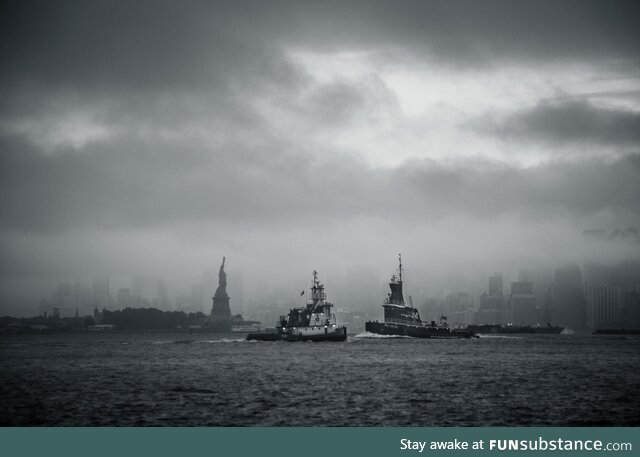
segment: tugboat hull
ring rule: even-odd
[[[418,325],[408,325],[399,323],[373,322],[365,322],[365,331],[376,334],[392,336],[406,336],[416,338],[471,338],[476,336],[474,331],[466,329],[452,329],[441,327],[433,327]]]
[[[311,341],[315,342],[328,341],[334,341],[339,342],[347,340],[347,328],[342,326],[341,331],[335,331],[328,333],[308,334],[298,333],[300,334],[288,333],[262,332],[248,334],[246,339],[252,341],[287,341],[291,342],[298,341]]]
[[[342,331],[336,331],[331,333],[323,334],[311,334],[307,335],[301,334],[291,334],[283,335],[285,341],[312,341],[316,342],[323,341],[345,341],[347,338],[347,332],[346,327],[342,327]]]

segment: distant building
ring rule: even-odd
[[[503,295],[504,290],[503,283],[503,278],[501,273],[494,273],[494,275],[489,277],[489,295]]]
[[[619,288],[608,285],[601,284],[586,287],[587,323],[588,327],[596,329],[599,328],[615,328],[620,326],[624,321],[624,311],[622,307],[621,292]]]
[[[445,299],[435,298],[431,297],[424,300],[420,308],[420,314],[422,318],[426,320],[437,319],[442,315],[446,315],[447,311],[445,307]],[[374,310],[373,314],[374,318],[376,319],[380,316]]]
[[[530,282],[533,287],[533,294],[536,299],[536,305],[538,309],[539,316],[538,317],[540,324],[546,324],[551,322],[551,305],[550,292],[552,281],[552,274],[551,270],[543,269],[524,269],[519,272],[519,281],[524,282]]]
[[[71,308],[75,308],[76,304],[75,296],[73,286],[69,283],[59,283],[54,294],[53,301],[54,305],[58,307],[65,308],[69,307]]]
[[[74,299],[75,301],[74,306],[78,309],[81,316],[86,316],[91,314],[92,310],[92,294],[90,286],[86,284],[81,283],[80,281],[76,281],[74,285]]]
[[[101,312],[98,308],[95,308],[93,313],[94,323],[97,325],[101,325],[104,321],[104,308]]]
[[[596,263],[588,263],[583,266],[583,275],[587,314],[587,325],[592,329],[613,328],[640,328],[640,311],[638,307],[638,292],[640,288],[640,262],[624,262],[611,266],[607,266]]]
[[[474,310],[474,302],[473,298],[469,293],[463,292],[449,293],[444,300],[444,315],[448,317],[448,322],[453,326],[465,326],[473,323],[475,311]]]
[[[109,279],[95,279],[92,283],[92,307],[101,309],[104,308],[109,308],[113,305],[113,301],[109,292]]]
[[[587,316],[585,299],[583,293],[582,274],[577,265],[571,264],[554,270],[553,281],[551,288],[551,320],[553,324],[571,328],[572,329],[585,329],[587,322]]]
[[[78,282],[75,286],[70,283],[58,283],[55,291],[52,296],[51,301],[45,300],[41,301],[39,307],[39,315],[45,317],[56,318],[54,319],[77,317],[80,313],[79,311],[82,306],[83,300],[88,300],[88,296],[83,296],[82,293],[87,291],[80,289]]]
[[[503,278],[500,273],[496,273],[489,278],[489,293],[485,292],[480,296],[479,307],[476,313],[475,320],[475,324],[504,324],[508,319],[505,307],[505,299],[503,291]]]
[[[202,285],[198,284],[192,284],[190,290],[190,301],[191,307],[194,312],[205,312],[204,306],[205,302],[204,301],[204,290]]]
[[[134,301],[131,293],[131,289],[127,288],[119,288],[117,296],[117,302],[118,308],[122,309],[134,307]]]
[[[162,310],[169,310],[170,306],[168,291],[167,287],[164,282],[164,278],[159,278],[157,285],[157,293],[155,303],[155,307]]]
[[[132,295],[133,307],[139,308],[142,307],[143,301],[145,298],[145,278],[140,276],[134,276],[132,279],[132,286],[131,291]]]
[[[509,298],[510,322],[516,325],[533,325],[540,324],[542,317],[537,304],[537,299],[533,292],[533,283],[525,281],[511,282],[511,289]]]
[[[173,310],[175,311],[179,311],[187,313],[191,313],[195,312],[193,306],[192,306],[190,297],[182,294],[180,294],[175,298]]]

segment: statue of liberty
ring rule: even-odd
[[[224,270],[225,263],[226,257],[223,257],[223,260],[219,270],[219,284],[218,286],[215,294],[216,296],[221,295],[226,295],[226,287],[227,285],[226,274]]]
[[[230,329],[231,321],[231,313],[229,305],[230,298],[226,292],[227,282],[226,274],[224,270],[225,262],[226,258],[224,256],[219,271],[219,283],[214,296],[212,298],[213,302],[211,314],[211,322],[214,327],[221,331],[227,331]]]

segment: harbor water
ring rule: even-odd
[[[108,333],[41,335],[0,335],[0,426],[544,426],[640,426],[640,336],[516,335],[446,340],[351,336],[343,343],[246,342],[241,335],[158,333]]]

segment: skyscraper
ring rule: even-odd
[[[101,310],[104,308],[108,308],[114,303],[109,292],[109,279],[95,279],[92,283],[92,307]]]
[[[127,288],[119,288],[118,291],[117,300],[118,308],[121,309],[129,308],[133,306],[133,301],[131,291],[131,289]]]
[[[145,278],[140,276],[136,276],[132,278],[132,289],[131,291],[132,295],[132,302],[134,307],[141,307],[143,303],[145,296],[144,290],[145,288]]]
[[[554,325],[559,325],[576,329],[582,329],[586,327],[586,306],[583,292],[582,275],[580,270],[577,265],[573,264],[561,267],[554,270],[553,281],[551,288],[551,319]]]
[[[585,288],[587,315],[587,325],[591,328],[604,328],[611,327],[615,328],[624,325],[624,315],[622,307],[622,295],[620,289],[611,285],[599,284],[600,285],[586,286]]]
[[[156,307],[163,310],[168,310],[170,305],[168,293],[168,289],[164,282],[163,278],[158,279],[157,292]]]
[[[489,277],[489,295],[503,295],[503,278],[501,273],[496,272],[494,275]]]
[[[476,313],[475,323],[480,324],[502,324],[506,322],[507,318],[505,311],[505,303],[503,291],[503,278],[501,273],[497,273],[489,277],[489,293],[483,293],[480,298],[479,310]]]
[[[509,306],[511,318],[511,322],[516,325],[534,325],[540,323],[541,317],[538,308],[536,296],[533,293],[533,283],[524,281],[511,282],[511,289],[509,299]]]
[[[519,272],[519,281],[524,282],[531,282],[533,289],[533,294],[536,300],[536,305],[538,309],[538,320],[540,324],[546,324],[551,322],[550,295],[550,290],[552,282],[552,271],[545,269],[524,269]]]
[[[191,284],[190,297],[191,306],[194,312],[204,312],[204,299],[203,286],[199,284]]]

